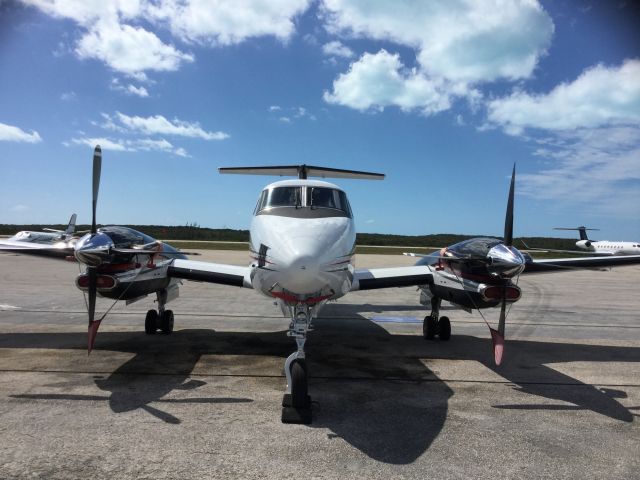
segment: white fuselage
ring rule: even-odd
[[[603,240],[601,241],[579,240],[581,241],[576,242],[576,246],[582,249],[592,252],[601,254],[624,255],[640,255],[640,242],[619,242]]]
[[[277,298],[289,305],[303,303],[311,305],[343,296],[350,291],[354,272],[353,259],[356,235],[353,218],[344,192],[333,184],[311,180],[290,180],[273,183],[264,189],[255,211],[250,230],[250,246],[252,258],[251,281],[253,288],[268,296]]]

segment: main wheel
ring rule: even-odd
[[[294,360],[291,364],[291,402],[292,408],[308,408],[308,388],[306,363],[302,360]]]
[[[441,340],[446,341],[450,339],[451,335],[451,326],[449,318],[444,316],[439,319],[438,326],[438,335]]]
[[[423,338],[430,340],[434,339],[436,334],[437,328],[437,324],[434,318],[429,315],[424,318],[423,325]]]
[[[155,334],[157,330],[158,326],[158,314],[156,310],[149,310],[146,315],[145,322],[145,330],[146,334]]]
[[[170,310],[165,310],[160,318],[160,328],[163,334],[171,334],[173,330],[174,324],[174,313]]]

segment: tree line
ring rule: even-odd
[[[249,242],[249,230],[219,229],[213,229],[192,224],[184,226],[133,225],[126,225],[160,240],[189,240],[212,241]],[[441,247],[449,245],[471,238],[483,235],[439,234],[413,236],[388,234],[364,233],[358,233],[356,243],[361,246],[392,246],[415,247]],[[576,249],[575,244],[576,239],[568,239],[549,237],[523,237],[515,239],[514,243],[517,248],[524,249],[526,244],[532,247],[555,249]],[[36,224],[22,225],[0,224],[0,235],[12,235],[21,230],[41,231],[45,228],[52,228],[62,230],[66,229],[67,224],[49,225]],[[90,225],[76,225],[76,231],[80,232],[90,230]]]

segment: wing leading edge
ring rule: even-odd
[[[370,269],[356,269],[353,281],[351,291],[398,287],[425,285],[433,282],[433,275],[429,266],[411,266],[407,267],[382,268]]]
[[[251,267],[246,267],[191,260],[176,259],[168,269],[167,273],[170,277],[196,281],[235,286],[239,287],[252,288],[250,277]]]
[[[602,268],[640,264],[640,255],[617,256],[595,257],[569,258],[530,260],[525,265],[524,274],[531,273],[549,273],[558,272],[567,269],[579,269]]]

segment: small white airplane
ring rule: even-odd
[[[598,241],[588,238],[587,230],[597,230],[599,229],[587,228],[582,226],[573,228],[556,227],[554,230],[578,230],[581,238],[576,242],[576,246],[591,253],[599,255],[640,255],[640,242],[613,241],[603,240]]]
[[[314,318],[329,300],[335,300],[353,291],[393,287],[418,286],[431,297],[432,314],[425,318],[423,329],[425,338],[432,338],[437,334],[443,341],[450,337],[450,323],[446,317],[437,318],[441,299],[480,308],[502,306],[498,331],[491,329],[496,361],[500,362],[504,344],[505,304],[520,299],[520,289],[511,281],[526,268],[532,271],[546,271],[564,268],[640,264],[640,256],[533,261],[512,246],[514,168],[505,223],[505,240],[475,239],[452,246],[409,267],[356,269],[354,263],[356,235],[353,216],[345,191],[333,184],[307,177],[323,177],[382,180],[383,174],[308,166],[220,168],[220,174],[291,175],[299,178],[269,184],[261,192],[253,216],[250,229],[251,263],[247,267],[189,260],[180,251],[130,228],[118,226],[96,228],[96,211],[101,169],[101,151],[99,146],[95,149],[93,163],[93,215],[91,232],[78,240],[74,247],[74,257],[87,268],[76,278],[76,286],[88,294],[88,351],[93,348],[98,329],[105,316],[95,319],[96,295],[129,302],[156,293],[158,310],[148,310],[145,321],[145,333],[154,334],[159,330],[170,335],[174,326],[173,312],[164,307],[177,296],[181,280],[201,281],[253,289],[275,300],[290,322],[287,334],[296,341],[297,350],[284,361],[287,386],[283,400],[282,421],[286,423],[311,423],[311,405],[308,389],[304,346]]]
[[[76,218],[77,216],[74,212],[71,216],[66,230],[58,230],[44,227],[43,231],[21,231],[5,240],[0,240],[0,252],[26,253],[23,251],[27,250],[32,254],[40,254],[46,256],[60,257],[64,258],[69,256],[73,256],[73,244],[79,239],[75,235]]]

